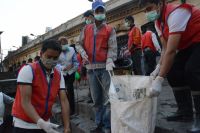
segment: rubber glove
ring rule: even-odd
[[[155,70],[149,75],[153,77],[154,80],[159,73],[160,69],[160,64],[157,64],[157,65],[155,69]]]
[[[108,58],[106,62],[106,70],[108,71],[112,71],[115,66],[113,60],[110,58]]]
[[[164,80],[164,78],[159,76],[158,75],[152,83],[151,87],[150,88],[149,97],[155,97],[159,96],[159,95],[161,92],[162,88],[162,84]]]
[[[55,128],[57,128],[59,125],[54,124],[49,122],[47,122],[40,118],[37,122],[37,126],[39,127],[48,133],[60,133],[56,131]]]

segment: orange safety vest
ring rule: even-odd
[[[188,4],[174,5],[176,4],[167,4],[162,15],[163,16],[161,20],[162,21],[158,20],[156,22],[157,27],[159,28],[162,33],[162,35],[167,42],[170,33],[169,32],[169,28],[167,23],[169,15],[174,11],[179,8],[184,8],[191,12],[191,17],[188,22],[186,29],[184,32],[180,32],[180,34],[182,34],[179,45],[178,44],[178,49],[181,50],[189,47],[193,44],[198,43],[200,42],[200,10],[192,5]]]
[[[36,62],[31,64],[30,64],[33,73],[32,90],[31,102],[34,107],[36,111],[39,115],[40,117],[47,121],[51,116],[52,114],[51,115],[52,106],[54,103],[58,94],[58,92],[60,88],[60,84],[61,76],[57,69],[55,67],[53,76],[50,80],[49,85],[48,83],[45,75],[46,73],[38,62]],[[30,123],[34,123],[32,119],[28,116],[27,115],[22,107],[21,102],[21,97],[19,85],[17,85],[17,90],[15,99],[12,110],[12,114],[13,116],[23,120]]]
[[[141,33],[139,29],[140,28],[138,28],[134,26],[129,32],[128,35],[129,37],[128,42],[128,46],[129,50],[132,46],[133,45],[135,45],[133,49],[130,50],[131,54],[132,53],[137,49],[141,49]]]
[[[152,32],[150,31],[146,31],[146,32],[142,37],[142,50],[143,50],[148,47],[149,48],[154,52],[156,52],[156,49],[153,43],[152,38]]]
[[[84,33],[84,48],[88,56],[90,62],[96,63],[94,62],[101,63],[105,63],[107,58],[108,46],[108,41],[111,33],[113,29],[113,28],[105,24],[101,29],[100,28],[96,35],[94,35],[94,24],[87,24]]]

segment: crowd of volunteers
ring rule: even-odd
[[[117,58],[118,49],[115,28],[107,24],[106,19],[106,9],[104,3],[100,0],[95,0],[92,4],[92,10],[89,10],[83,14],[85,25],[82,29],[79,38],[74,46],[69,44],[67,36],[60,36],[57,40],[51,39],[43,42],[39,56],[35,57],[34,61],[29,58],[28,63],[24,62],[16,68],[18,76],[17,79],[17,89],[15,99],[14,99],[0,92],[0,133],[4,133],[5,121],[3,121],[5,104],[13,104],[12,108],[13,124],[13,133],[58,133],[57,129],[59,125],[51,123],[50,119],[52,115],[52,107],[55,102],[57,97],[59,98],[62,111],[61,112],[63,120],[64,133],[70,133],[70,115],[76,114],[74,90],[74,81],[84,80],[89,82],[89,96],[92,100],[93,106],[95,110],[95,118],[96,128],[92,129],[91,132],[98,133],[111,133],[111,114],[108,93],[111,80],[110,73],[115,67],[115,62]],[[162,90],[162,85],[165,79],[169,82],[176,100],[178,109],[174,114],[166,118],[167,121],[193,121],[192,129],[188,129],[188,133],[200,133],[200,9],[193,5],[189,4],[184,0],[177,4],[167,3],[167,0],[147,0],[145,11],[147,20],[155,24],[156,33],[152,28],[146,27],[145,31],[141,33],[140,28],[135,25],[135,20],[133,16],[126,16],[123,21],[128,34],[127,48],[123,54],[132,60],[132,67],[130,68],[134,75],[144,75],[149,76],[153,79],[148,96],[149,98],[158,97]],[[157,58],[158,54],[160,58],[158,62]]]

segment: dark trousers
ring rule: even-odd
[[[156,64],[156,53],[149,48],[145,48],[143,54],[144,52],[145,66],[145,73],[146,71],[145,75],[149,76],[150,74],[151,73],[152,73],[155,68]]]
[[[44,130],[40,129],[26,129],[15,127],[14,126],[13,131],[12,133],[46,133]]]
[[[10,115],[6,115],[8,116],[4,117],[4,121],[0,126],[0,133],[11,133],[12,131],[13,126],[12,125],[13,121],[13,117]]]
[[[177,103],[179,108],[181,108],[185,110],[189,110],[192,111],[191,95],[191,91],[193,96],[194,104],[196,111],[200,113],[200,43],[196,44],[194,44],[194,45],[184,50],[180,50],[176,55],[175,58],[174,63],[170,71],[167,76],[169,83],[172,86]],[[189,88],[190,90],[186,89],[184,88]]]
[[[141,63],[141,59],[142,53],[141,49],[138,49],[134,51],[131,55],[131,56],[133,63],[133,70],[135,75],[142,75]]]
[[[67,88],[67,96],[69,101],[70,109],[70,113],[71,115],[75,113],[75,101],[74,92],[74,88],[73,84],[75,79],[75,74],[73,73],[74,74],[64,76],[66,88]]]

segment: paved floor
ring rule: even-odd
[[[186,130],[190,128],[193,122],[167,122],[165,118],[169,115],[173,114],[176,110],[177,108],[174,96],[172,90],[172,88],[168,85],[167,81],[165,81],[162,92],[158,98],[158,107],[156,129],[156,133],[177,133],[186,133]],[[75,88],[77,88],[75,92],[76,96],[76,100],[79,102],[87,102],[88,98],[88,94],[89,88],[88,90],[88,85],[84,85],[82,82],[81,85],[75,85]]]
[[[167,82],[165,82],[163,88],[162,92],[160,95],[158,99],[158,105],[157,120],[155,133],[186,133],[186,130],[190,128],[193,122],[187,122],[189,123],[183,122],[167,122],[165,118],[169,115],[173,114],[176,110],[177,108],[176,104],[171,87],[169,86]],[[82,84],[84,83],[78,84],[75,83],[75,92],[77,108],[77,113],[78,115],[73,116],[71,120],[73,128],[73,133],[88,133],[89,129],[93,124],[94,126],[93,118],[94,120],[94,114],[92,108],[92,103],[88,103],[89,100],[88,95],[89,91],[88,87],[89,88],[87,84],[86,85]],[[87,122],[86,120],[87,118]]]
[[[186,133],[186,130],[190,128],[191,127],[193,122],[167,122],[165,118],[169,115],[174,114],[172,113],[176,112],[177,108],[174,96],[172,90],[172,88],[167,84],[169,83],[165,82],[164,85],[162,92],[158,99],[158,104],[157,121],[157,127],[159,127],[168,130],[172,132],[179,133]]]

